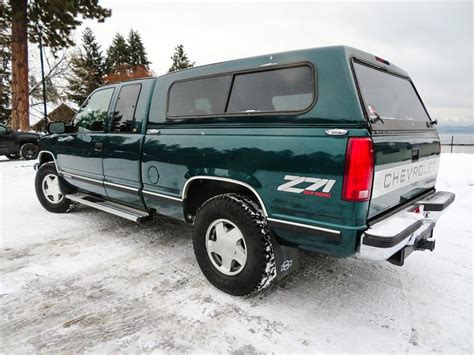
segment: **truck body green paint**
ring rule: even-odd
[[[394,65],[369,54],[349,47],[335,46],[267,55],[192,68],[158,77],[114,84],[97,90],[114,89],[100,131],[87,131],[71,128],[65,133],[48,135],[39,140],[44,159],[49,154],[55,159],[57,170],[69,185],[81,191],[145,211],[152,211],[192,222],[204,196],[198,191],[244,192],[259,204],[278,243],[340,257],[352,256],[359,252],[363,235],[371,226],[372,221],[380,221],[434,191],[440,147],[437,132],[407,73]],[[311,103],[302,110],[248,110],[234,113],[229,110],[233,93],[241,75],[277,70],[286,68],[302,68],[311,73],[312,99],[306,96],[300,99]],[[371,200],[351,201],[342,199],[349,139],[368,137],[373,145],[373,183],[370,187]],[[215,108],[199,103],[204,108],[187,115],[174,116],[170,110],[171,90],[176,84],[217,77],[227,84],[222,113]],[[369,85],[373,71],[377,75],[387,75],[387,88],[392,84],[411,88],[406,101],[426,113],[426,121],[410,117],[380,117],[370,98],[380,99]],[[140,96],[133,107],[134,121],[128,132],[114,132],[113,128],[124,87],[134,85]]]

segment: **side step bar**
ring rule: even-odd
[[[87,194],[82,193],[66,194],[66,198],[72,201],[92,207],[97,209],[138,223],[151,217],[150,214],[144,211],[126,206],[116,203],[98,198]]]

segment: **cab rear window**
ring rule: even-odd
[[[425,109],[410,80],[354,61],[354,68],[361,95],[365,106],[366,111],[370,119],[375,119],[380,118],[384,121],[396,120],[411,121],[429,121],[429,117]],[[383,124],[381,120],[378,120],[378,124]]]

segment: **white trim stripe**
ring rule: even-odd
[[[216,180],[234,183],[246,187],[253,192],[259,201],[265,216],[268,221],[277,223],[286,224],[298,227],[306,228],[340,235],[340,231],[321,227],[318,227],[306,224],[294,222],[268,217],[265,207],[262,200],[256,191],[249,185],[245,183],[227,178],[204,176],[196,176],[187,180],[183,188],[182,194],[183,198],[175,197],[142,189],[142,193],[176,201],[183,202],[186,198],[187,189],[190,182],[197,179]],[[60,172],[65,177],[75,177],[81,179],[102,183],[102,181],[66,172]],[[137,189],[126,186],[103,181],[104,184],[123,188],[135,191],[140,191]]]
[[[138,192],[139,190],[139,189],[132,187],[124,185],[108,182],[104,181],[104,184],[107,185],[114,187],[116,187],[129,190],[131,191]]]
[[[299,227],[317,230],[340,235],[340,231],[335,230],[326,228],[313,226],[311,225],[294,222],[287,221],[268,217],[267,220],[271,222],[286,224]]]
[[[422,160],[412,163],[405,164],[384,169],[381,165],[382,169],[375,171],[372,195],[372,199],[376,198],[407,186],[416,184],[420,187],[425,186],[420,183],[424,180],[430,180],[437,177],[440,159],[437,155],[436,157]]]
[[[171,196],[158,193],[149,191],[147,190],[142,190],[143,193],[146,194],[154,196],[160,197],[177,201],[181,202],[184,201],[180,198]]]

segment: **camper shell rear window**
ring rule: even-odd
[[[249,115],[289,113],[300,113],[309,109],[314,102],[316,96],[315,87],[315,77],[313,67],[309,64],[304,63],[290,66],[276,67],[243,72],[229,73],[207,77],[201,77],[174,82],[169,89],[168,95],[167,116],[173,118],[200,117],[198,116]]]
[[[406,129],[427,128],[430,121],[429,116],[413,84],[409,78],[385,71],[362,62],[354,61],[353,68],[364,108],[368,118],[372,125],[381,130],[392,129]]]

